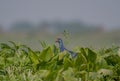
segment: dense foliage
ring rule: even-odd
[[[80,47],[75,49],[74,51],[77,53],[77,57],[73,59],[72,59],[66,51],[60,53],[58,48],[54,45],[49,46],[43,42],[41,43],[43,47],[43,50],[39,51],[35,51],[28,47],[24,45],[18,45],[13,42],[10,41],[10,44],[2,43],[1,42],[0,49],[0,81],[120,81],[120,53],[118,49],[120,49],[118,47],[114,47],[107,49],[102,49],[98,51],[93,50],[89,48],[84,48]]]

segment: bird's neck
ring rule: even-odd
[[[62,41],[60,44],[59,42],[59,47],[61,52],[64,51],[65,47],[64,49],[64,46]]]
[[[62,44],[59,45],[60,48],[64,48],[64,45]]]

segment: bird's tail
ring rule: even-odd
[[[67,50],[73,59],[74,58],[78,55],[76,53],[65,48],[66,52]]]

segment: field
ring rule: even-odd
[[[120,51],[119,47],[115,46],[110,47],[112,48],[102,49],[96,50],[96,49],[84,47],[76,47],[73,51],[77,53],[77,57],[73,59],[73,58],[70,57],[67,51],[61,52],[60,54],[58,47],[57,47],[54,45],[49,45],[44,42],[41,42],[42,49],[41,51],[39,50],[37,51],[25,45],[15,43],[11,41],[8,41],[10,42],[0,44],[0,81],[120,81]]]
[[[115,31],[117,30],[113,31],[107,32],[101,32],[97,33],[99,32],[95,33],[97,32],[89,33],[73,33],[67,32],[69,33],[68,35],[64,34],[63,36],[63,32],[61,32],[57,34],[46,34],[46,32],[44,33],[39,33],[36,35],[30,35],[22,34],[21,36],[21,33],[7,33],[6,35],[6,33],[2,35],[1,33],[0,36],[0,42],[5,42],[3,43],[7,42],[6,43],[9,41],[13,41],[20,44],[24,44],[30,47],[31,49],[36,50],[41,50],[41,46],[39,41],[44,41],[48,43],[49,44],[55,44],[55,42],[56,38],[60,37],[63,38],[64,42],[65,42],[65,46],[69,49],[72,49],[78,47],[88,47],[92,48],[91,47],[96,49],[107,48],[111,47],[113,45],[118,46],[120,45],[119,41],[120,43],[120,30]],[[67,38],[64,37],[68,36],[67,37]],[[67,36],[64,36],[65,35]]]
[[[18,34],[14,34],[0,35],[0,81],[120,81],[120,49],[118,46],[120,45],[119,42],[119,31],[117,32],[108,32],[85,34],[76,34],[68,35],[65,33],[62,34],[62,36],[50,35],[39,34],[37,37],[33,36],[21,36]],[[61,53],[60,54],[58,46],[59,45],[55,44],[55,39],[58,37],[62,37],[64,41],[66,48],[70,49],[77,53],[77,57],[73,59],[69,56],[69,52],[65,51]]]

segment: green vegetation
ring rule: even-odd
[[[102,49],[98,51],[96,51],[90,48],[85,48],[79,47],[74,50],[77,54],[78,54],[76,58],[72,59],[66,51],[60,53],[58,48],[54,45],[48,46],[45,42],[41,42],[42,47],[43,45],[43,50],[39,51],[35,51],[28,47],[24,45],[20,45],[16,44],[15,43],[10,41],[10,43],[9,44],[5,43],[1,43],[0,48],[0,81],[120,81],[120,55],[118,51],[120,51],[118,47],[114,47],[107,49]]]

